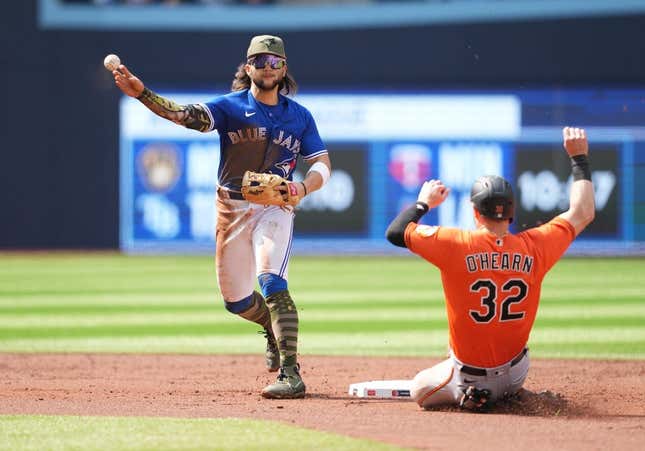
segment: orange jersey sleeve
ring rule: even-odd
[[[545,225],[515,235],[509,234],[499,238],[486,230],[468,231],[446,227],[409,224],[405,232],[405,241],[408,248],[440,269],[448,317],[450,346],[459,360],[470,365],[489,368],[504,364],[520,352],[526,344],[537,313],[542,281],[546,273],[566,250],[575,237],[575,229],[563,218],[556,218]]]
[[[542,266],[541,270],[545,273],[553,267],[568,248],[576,235],[574,227],[566,220],[560,217],[556,217],[549,222],[538,227],[527,230],[517,235],[533,243],[535,248],[538,253],[538,263]]]

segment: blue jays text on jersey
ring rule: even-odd
[[[267,127],[261,127],[259,128],[249,128],[242,130],[238,130],[227,133],[232,144],[236,144],[242,142],[248,142],[267,141]],[[301,142],[291,135],[285,136],[285,130],[278,130],[278,136],[272,140],[273,144],[276,144],[286,148],[294,154],[298,154],[300,151]]]
[[[266,105],[256,100],[248,89],[221,96],[205,104],[206,110],[211,116],[212,129],[219,131],[221,156],[218,171],[219,185],[232,190],[239,191],[243,174],[247,170],[277,174],[290,180],[296,165],[298,154],[306,161],[327,153],[312,116],[306,108],[286,96],[279,95],[278,105]]]

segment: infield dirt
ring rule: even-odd
[[[260,397],[259,391],[276,377],[264,369],[262,355],[210,356],[202,355],[0,354],[0,414],[102,415],[119,416],[157,416],[207,418],[228,417],[268,419],[308,428],[375,440],[412,448],[446,450],[611,450],[640,449],[645,441],[645,361],[547,360],[533,359],[523,398],[502,404],[489,413],[477,414],[450,409],[424,411],[411,401],[356,399],[347,394],[348,384],[367,380],[412,378],[417,371],[437,363],[437,358],[382,358],[301,356],[302,373],[308,389],[305,400],[267,400]]]

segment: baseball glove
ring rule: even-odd
[[[293,206],[297,205],[300,199],[298,195],[296,185],[277,175],[266,173],[258,173],[247,170],[244,174],[241,189],[243,195],[246,200],[253,203],[265,205],[275,205],[283,207],[288,205]]]

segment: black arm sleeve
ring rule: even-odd
[[[423,202],[418,202],[403,210],[390,224],[386,232],[386,237],[388,241],[397,246],[402,247],[406,247],[404,237],[405,230],[410,222],[418,222],[420,218],[428,212],[429,208],[427,204]]]
[[[587,155],[576,155],[571,158],[572,169],[573,181],[582,180],[587,180],[592,181],[589,160]]]

